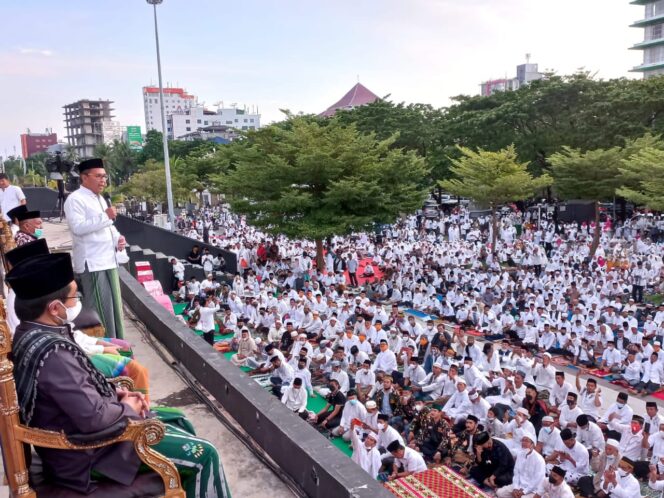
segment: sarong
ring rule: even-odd
[[[89,357],[94,366],[108,379],[120,376],[125,376],[131,378],[134,382],[134,390],[143,393],[149,403],[149,381],[148,370],[130,358],[122,355],[106,354],[94,354]]]
[[[187,498],[231,498],[230,490],[226,481],[224,472],[217,450],[210,442],[196,437],[193,427],[180,410],[172,408],[154,407],[152,409],[166,426],[166,431],[163,439],[153,447],[157,451],[171,460],[177,467]]]
[[[105,329],[105,337],[124,339],[124,334],[123,313],[119,279],[117,268],[113,269],[91,272],[86,268],[85,272],[77,274],[80,279],[83,295],[83,306],[96,310]]]

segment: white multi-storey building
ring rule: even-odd
[[[162,132],[162,124],[159,88],[154,86],[145,86],[143,90],[144,109],[146,126],[146,131],[155,130]],[[182,112],[197,105],[197,100],[195,96],[188,94],[183,88],[163,88],[164,100],[164,108],[167,118],[171,113]]]
[[[167,113],[167,121],[168,135],[170,139],[176,139],[208,126],[227,126],[239,130],[253,130],[260,128],[260,114],[256,113],[250,113],[245,109],[233,107],[229,108],[219,108],[215,111],[207,110],[200,106],[196,106],[177,112]]]
[[[644,41],[632,46],[631,49],[643,51],[643,61],[641,65],[635,67],[630,71],[637,72],[642,72],[645,78],[664,74],[664,0],[632,0],[631,4],[643,6],[645,11],[644,18],[632,24],[631,27],[644,28]]]

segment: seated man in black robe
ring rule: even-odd
[[[496,439],[491,438],[487,432],[481,432],[474,439],[474,444],[476,455],[475,466],[470,469],[470,477],[474,479],[480,486],[485,486],[493,490],[508,485],[512,483],[514,467],[514,459],[510,451],[503,443]]]
[[[80,299],[69,254],[48,254],[27,259],[17,265],[7,274],[6,281],[16,293],[15,312],[21,321],[16,329],[13,341],[12,355],[21,421],[30,427],[54,431],[63,431],[66,435],[90,436],[117,426],[127,419],[160,418],[166,425],[165,437],[153,448],[174,461],[181,474],[183,487],[189,498],[230,497],[217,451],[208,441],[196,437],[189,421],[170,410],[151,409],[142,393],[116,390],[94,366],[85,353],[74,341],[70,325],[81,310]],[[131,441],[112,445],[85,451],[62,450],[37,447],[46,475],[56,484],[84,494],[93,494],[98,484],[92,475],[100,475],[109,480],[127,486],[132,486],[142,464]]]

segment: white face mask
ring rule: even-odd
[[[71,308],[66,307],[61,301],[57,302],[62,305],[65,309],[66,313],[66,318],[64,321],[63,325],[67,323],[72,323],[80,313],[82,309],[82,303],[77,299],[76,305]],[[61,320],[63,319],[57,317]]]

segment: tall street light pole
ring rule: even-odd
[[[164,158],[166,185],[167,200],[168,210],[168,214],[171,230],[175,230],[175,217],[173,203],[169,153],[168,148],[168,136],[166,122],[166,117],[164,107],[164,100],[160,56],[160,52],[158,32],[157,15],[157,5],[161,4],[163,0],[146,0],[148,4],[153,5],[154,15],[155,37],[157,58],[158,74],[159,90],[161,117]]]

